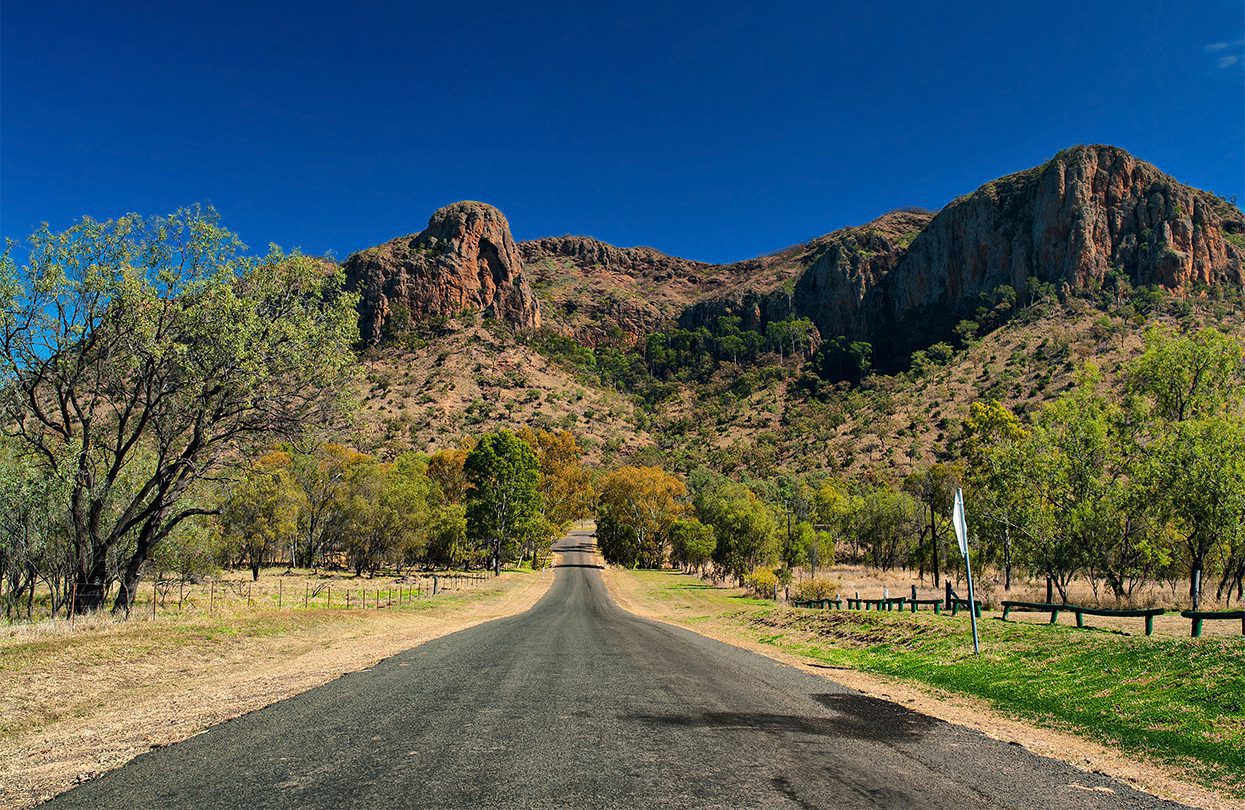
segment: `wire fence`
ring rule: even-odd
[[[344,610],[375,610],[407,606],[443,595],[473,590],[493,579],[492,575],[475,572],[438,572],[416,574],[382,582],[366,582],[344,577],[278,574],[254,580],[213,578],[198,581],[179,579],[153,579],[141,586],[131,602],[128,615],[130,619],[175,616],[238,614],[245,611]],[[67,620],[71,625],[81,618],[76,611],[76,592],[71,589],[65,604],[54,615],[50,605],[38,600],[43,612],[36,610],[7,623],[13,625]]]

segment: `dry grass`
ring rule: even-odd
[[[420,599],[386,609],[246,609],[245,603],[210,614],[203,610],[116,623],[104,617],[74,623],[56,621],[9,629],[0,639],[0,675],[6,685],[0,699],[0,806],[28,807],[91,777],[119,766],[149,749],[179,741],[212,725],[291,696],[433,638],[529,608],[552,583],[552,571],[538,573],[510,573],[472,589]]]
[[[838,580],[843,596],[882,597],[885,590],[892,597],[909,596],[913,585],[917,585],[919,598],[939,598],[943,596],[942,588],[933,588],[932,578],[928,576],[922,581],[914,570],[896,569],[886,572],[860,565],[839,565],[827,570],[820,570],[818,575]],[[1045,602],[1046,596],[1044,580],[1027,579],[1014,572],[1011,590],[1005,591],[999,573],[992,570],[985,576],[975,578],[975,595],[997,614],[1001,614],[1000,602],[1004,600]],[[1172,610],[1178,606],[1187,606],[1188,581],[1177,581],[1175,588],[1165,583],[1140,587],[1125,607],[1165,607]],[[1078,578],[1069,587],[1069,603],[1091,606],[1117,607],[1104,590],[1095,591],[1087,581]],[[1180,617],[1178,610],[1155,618],[1154,633],[1158,636],[1189,637],[1191,620]],[[1143,619],[1138,618],[1087,617],[1086,621],[1090,626],[1132,634],[1144,633]],[[1203,631],[1204,636],[1241,636],[1240,620],[1206,622]],[[1049,620],[1048,614],[1012,612],[1008,620],[1046,624]],[[1203,610],[1238,609],[1240,605],[1215,602],[1213,591],[1204,595]],[[957,578],[951,582],[959,598],[967,598],[966,582]],[[1075,625],[1075,615],[1065,611],[1058,619],[1059,624]]]
[[[358,394],[363,405],[354,444],[365,451],[389,454],[408,449],[430,451],[454,444],[456,437],[523,425],[547,429],[565,428],[575,432],[588,451],[588,461],[599,461],[603,446],[634,448],[652,443],[648,436],[635,430],[635,406],[623,393],[590,385],[510,334],[477,326],[464,326],[448,334],[438,336],[414,352],[391,346],[365,363],[363,387]]]

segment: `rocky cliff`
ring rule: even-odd
[[[710,326],[722,315],[735,315],[742,318],[744,328],[763,331],[766,323],[792,316],[807,317],[815,322],[824,337],[863,333],[875,315],[876,304],[869,295],[894,267],[911,242],[930,221],[932,214],[918,211],[895,211],[862,226],[841,229],[780,254],[786,262],[800,269],[776,287],[772,278],[767,284],[751,283],[740,285],[725,295],[709,297],[685,311],[679,319],[685,327]],[[745,268],[739,272],[743,278],[754,278]]]
[[[979,297],[1007,284],[1023,295],[1031,278],[1054,285],[1059,291],[1098,290],[1110,274],[1121,274],[1135,285],[1160,285],[1180,295],[1219,285],[1245,286],[1245,215],[1217,196],[1181,184],[1123,150],[1107,146],[1081,146],[1065,150],[1041,166],[996,180],[953,202],[935,215],[900,210],[862,226],[839,230],[806,245],[796,259],[803,267],[791,293],[771,287],[754,287],[704,299],[685,311],[679,321],[687,325],[707,324],[722,314],[738,314],[753,326],[792,314],[812,318],[824,338],[841,336],[872,341],[877,358],[885,364],[901,364],[911,351],[947,337],[953,325],[980,304]]]
[[[486,313],[521,330],[534,330],[541,326],[541,308],[524,274],[522,260],[505,216],[494,207],[478,202],[458,202],[435,211],[424,230],[413,236],[402,237],[352,255],[345,263],[347,285],[360,293],[360,336],[366,345],[376,344],[395,321],[418,322],[437,316],[454,316],[466,313]]]
[[[770,255],[731,264],[715,265],[674,257],[647,247],[621,248],[582,236],[549,237],[515,245],[504,215],[483,203],[457,203],[435,212],[426,230],[353,255],[346,263],[348,282],[362,293],[360,330],[366,343],[378,342],[387,323],[469,311],[490,313],[520,330],[548,328],[590,346],[637,346],[652,332],[678,323],[686,327],[713,326],[722,315],[739,315],[745,328],[763,330],[769,321],[794,316],[811,318],[822,337],[870,340],[882,365],[901,365],[912,351],[948,337],[953,325],[981,305],[981,297],[1006,284],[1023,296],[1032,278],[1063,291],[1099,289],[1112,274],[1127,277],[1134,285],[1160,285],[1182,295],[1217,285],[1245,286],[1245,215],[1227,200],[1181,184],[1118,147],[1081,145],[1064,151],[1041,166],[990,182],[935,214],[905,209]]]
[[[1081,145],[1059,153],[1044,165],[988,183],[940,211],[914,239],[895,264],[866,296],[867,322],[844,316],[818,319],[832,332],[871,337],[882,354],[898,357],[943,335],[953,322],[972,308],[978,295],[1006,284],[1023,293],[1031,277],[1064,290],[1098,290],[1109,273],[1121,273],[1136,285],[1160,285],[1183,295],[1204,286],[1245,284],[1241,249],[1233,244],[1233,235],[1245,234],[1245,219],[1240,211],[1215,195],[1185,186],[1118,147]]]

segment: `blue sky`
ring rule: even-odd
[[[340,256],[422,227],[433,209],[457,199],[485,199],[506,212],[517,238],[584,232],[621,245],[646,244],[687,257],[719,262],[759,255],[909,204],[935,208],[997,176],[1039,163],[1066,145],[1094,142],[1116,143],[1188,183],[1245,199],[1245,7],[1239,0],[1078,2],[798,3],[619,3],[593,11],[588,3],[213,3],[61,2],[5,2],[0,13],[0,233],[22,238],[42,220],[63,228],[84,214],[103,219],[127,212],[160,213],[194,202],[211,202],[247,243],[260,250],[269,242]]]

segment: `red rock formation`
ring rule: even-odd
[[[1006,284],[1023,293],[1031,277],[1071,290],[1096,290],[1111,271],[1124,274],[1136,285],[1158,284],[1182,294],[1206,285],[1245,285],[1241,253],[1226,236],[1245,232],[1245,219],[1239,210],[1214,195],[1181,184],[1123,150],[1107,146],[1081,146],[1062,151],[1042,166],[996,180],[949,204],[932,219],[888,273],[865,294],[866,325],[849,315],[818,320],[824,332],[872,337],[884,353],[897,357],[937,338],[972,306],[977,296]]]
[[[348,287],[360,293],[360,336],[366,345],[378,343],[386,323],[400,312],[415,323],[437,316],[454,316],[472,311],[489,314],[522,330],[537,330],[542,322],[539,304],[523,274],[521,258],[504,215],[494,207],[479,202],[457,202],[436,211],[430,219],[427,228],[418,234],[396,239],[353,255],[344,263]]]
[[[1031,277],[1067,290],[1096,290],[1112,272],[1125,275],[1136,285],[1159,284],[1180,294],[1215,285],[1245,286],[1245,214],[1217,196],[1185,186],[1117,147],[1083,146],[1062,151],[1044,165],[990,182],[935,214],[898,210],[862,226],[846,228],[772,255],[726,265],[714,265],[668,256],[650,248],[620,248],[586,237],[550,237],[515,245],[503,214],[481,203],[456,203],[435,213],[425,231],[358,253],[346,262],[348,282],[362,293],[361,332],[366,343],[376,343],[387,320],[401,314],[414,320],[469,311],[489,312],[523,330],[540,328],[542,311],[527,281],[538,287],[550,328],[590,346],[641,344],[648,334],[678,323],[686,327],[713,326],[722,315],[740,315],[745,328],[763,330],[769,321],[792,316],[812,318],[822,337],[871,340],[882,364],[902,364],[911,351],[947,337],[954,323],[982,304],[979,297],[1007,284],[1023,295]]]
[[[1203,285],[1243,283],[1241,258],[1223,236],[1244,227],[1240,212],[1213,195],[1180,184],[1154,167],[1115,147],[1085,146],[1065,150],[1041,167],[999,179],[948,205],[913,244],[896,279],[893,301],[896,312],[998,283],[1022,284],[1030,276],[1080,289],[1098,288],[1110,270],[1122,271],[1138,284],[1159,284],[1177,291]]]

